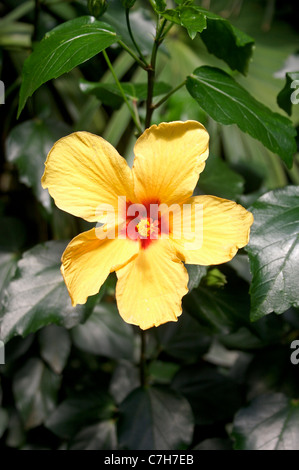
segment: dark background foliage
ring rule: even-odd
[[[86,1],[28,1],[8,0],[0,3],[0,69],[6,92],[5,103],[0,108],[1,129],[0,178],[0,265],[1,337],[5,342],[5,365],[0,365],[0,449],[151,449],[212,449],[299,449],[299,364],[291,362],[291,354],[297,360],[294,344],[299,335],[299,242],[299,160],[293,136],[299,123],[299,106],[290,106],[290,87],[286,87],[278,106],[276,97],[286,85],[285,72],[299,70],[298,10],[296,2],[263,0],[241,1],[204,0],[196,3],[226,18],[255,40],[255,50],[248,64],[243,51],[234,71],[231,62],[232,53],[226,47],[222,59],[212,51],[217,46],[206,33],[196,35],[195,24],[176,22],[160,49],[157,65],[157,100],[188,77],[187,84],[155,111],[152,122],[194,119],[205,123],[211,137],[211,154],[195,191],[235,200],[254,212],[255,221],[250,244],[229,263],[214,267],[188,267],[190,292],[183,300],[183,313],[178,322],[151,329],[146,334],[146,386],[140,386],[140,330],[124,323],[118,314],[115,302],[115,275],[110,275],[99,294],[89,299],[86,305],[73,308],[59,271],[61,254],[70,239],[90,227],[88,223],[60,211],[39,184],[47,153],[57,138],[77,130],[87,130],[108,139],[132,164],[135,130],[131,116],[116,88],[110,70],[100,53],[39,87],[28,100],[23,100],[24,109],[17,120],[22,69],[25,83],[24,61],[46,33],[55,27],[89,14]],[[111,62],[129,98],[136,101],[142,122],[145,118],[146,74],[116,42],[108,50]],[[143,0],[130,12],[135,36],[144,54],[152,48],[153,12]],[[121,2],[108,0],[108,8],[103,19],[131,46],[123,20]],[[258,113],[250,133],[245,121],[224,94],[233,82],[231,100],[237,99],[240,87],[245,110],[254,108]],[[208,100],[206,86],[213,77],[219,85],[217,93]],[[220,112],[231,106],[229,123]],[[208,32],[219,26],[209,19]],[[272,116],[264,106],[279,114]]]

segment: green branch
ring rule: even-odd
[[[112,65],[108,56],[106,50],[103,50],[103,55],[112,74],[117,86],[118,87],[123,98],[129,110],[135,125],[139,133],[141,134],[142,132],[138,114],[136,115],[133,108],[132,108],[126,95],[120,83]]]

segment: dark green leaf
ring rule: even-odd
[[[112,450],[117,449],[117,445],[116,426],[114,420],[107,420],[84,428],[77,434],[71,442],[69,449],[72,450]]]
[[[202,326],[207,327],[214,332],[226,334],[232,331],[236,331],[239,327],[249,324],[249,319],[250,301],[248,293],[248,286],[243,283],[237,286],[237,280],[233,283],[229,282],[225,288],[209,288],[204,285],[200,286],[183,299],[183,303],[188,312],[199,321]]]
[[[83,392],[62,402],[49,417],[45,423],[46,427],[58,436],[64,439],[72,437],[87,425],[111,419],[115,411],[115,406],[110,396],[99,389],[96,391]]]
[[[119,446],[124,449],[145,450],[170,450],[183,449],[191,442],[193,431],[193,418],[191,410],[187,400],[175,392],[165,388],[160,387],[137,388],[120,404],[120,414],[118,426]]]
[[[55,374],[46,367],[43,362],[36,358],[31,358],[16,375],[13,382],[13,391],[17,408],[21,415],[25,428],[28,429],[38,426],[44,422],[48,415],[52,412],[56,405],[57,393],[60,386],[60,377]]]
[[[102,103],[111,107],[114,109],[119,109],[124,101],[121,93],[116,84],[109,84],[92,82],[82,79],[80,81],[80,88],[83,92],[83,93],[95,95]],[[121,84],[127,98],[131,100],[140,101],[145,100],[147,96],[147,83],[138,83],[122,82]],[[158,82],[154,84],[153,96],[158,96],[166,93],[170,91],[171,87],[165,83],[161,82]]]
[[[58,26],[48,33],[41,42],[37,45],[32,53],[26,61],[23,68],[23,81],[21,87],[18,114],[19,116],[27,100],[34,92],[38,88],[44,83],[51,79],[56,78],[91,58],[118,40],[118,38],[113,28],[109,25],[105,23],[97,21],[94,17],[84,16],[66,22]]]
[[[47,191],[44,191],[41,185],[41,178],[44,171],[44,164],[48,153],[55,142],[63,136],[70,133],[70,128],[62,122],[55,121],[50,119],[45,121],[37,119],[24,122],[13,128],[6,141],[6,157],[9,162],[15,163],[19,171],[21,182],[32,188],[35,195],[41,204],[45,207],[47,211],[51,211],[51,199]]]
[[[137,366],[130,361],[124,360],[120,360],[114,370],[110,384],[109,390],[111,394],[115,400],[117,404],[121,403],[126,397],[127,395],[140,385],[140,373]]]
[[[70,353],[71,347],[71,342],[70,338],[69,333],[65,328],[54,325],[50,325],[40,330],[38,337],[40,345],[40,353],[42,358],[46,361],[55,373],[60,374],[63,370],[67,362]]]
[[[203,328],[186,312],[184,312],[179,318],[178,323],[168,323],[160,326],[158,330],[158,336],[161,350],[166,352],[171,356],[176,358],[181,361],[190,362],[194,361],[199,358],[205,353],[207,352],[211,343],[211,337],[204,333]]]
[[[255,354],[248,367],[246,373],[247,394],[250,400],[264,393],[277,392],[283,393],[289,396],[297,396],[299,388],[299,377],[296,371],[297,365],[292,364],[291,357],[293,350],[290,346],[290,342],[283,345],[279,344],[272,348],[262,349]],[[286,338],[286,333],[281,324],[281,338]]]
[[[209,155],[204,172],[200,176],[197,188],[202,192],[206,194],[211,194],[223,198],[232,199],[236,199],[237,196],[243,193],[244,187],[244,180],[242,176],[230,169],[227,163],[219,158],[212,155]]]
[[[163,12],[165,10],[166,6],[166,1],[164,0],[154,0],[153,3],[155,7],[155,11],[159,13],[159,12]]]
[[[133,360],[134,348],[134,337],[133,330],[130,325],[126,324],[120,316],[117,309],[114,304],[106,304],[97,305],[92,314],[85,323],[76,327],[72,331],[72,336],[74,344],[80,349],[87,352],[116,359],[128,359]]]
[[[241,404],[241,392],[239,386],[229,377],[218,372],[217,369],[211,366],[204,366],[200,367],[196,364],[191,366],[184,366],[173,379],[172,387],[187,398],[192,408],[196,424],[205,425],[223,421],[230,419]]]
[[[189,292],[195,288],[199,286],[201,279],[205,276],[207,272],[207,268],[206,266],[194,265],[185,265],[186,268],[189,276],[188,287]]]
[[[216,121],[226,125],[233,124],[237,124],[239,128],[264,144],[267,148],[281,156],[289,168],[292,166],[293,156],[296,151],[296,143],[295,138],[296,132],[290,120],[279,114],[273,112],[254,98],[228,74],[221,70],[213,67],[205,66],[196,69],[193,74],[188,77],[186,85],[189,92],[202,108]]]
[[[1,439],[6,429],[7,429],[9,418],[7,410],[3,409],[5,408],[0,408],[0,439]]]
[[[91,313],[90,302],[83,306],[72,307],[70,298],[59,269],[61,256],[68,243],[52,241],[37,246],[26,252],[18,263],[17,278],[10,283],[4,300],[5,308],[1,326],[1,339],[7,341],[15,335],[25,336],[51,323],[70,328],[83,321]]]
[[[290,72],[286,74],[286,81],[284,87],[277,96],[277,102],[281,109],[283,109],[288,115],[292,115],[292,104],[299,104],[299,72]]]
[[[254,218],[249,244],[246,249],[249,255],[253,280],[250,288],[251,300],[251,320],[256,320],[273,311],[279,314],[283,313],[291,306],[299,307],[298,283],[299,273],[298,257],[299,253],[299,187],[289,186],[284,188],[268,192],[257,200],[251,208]]]
[[[209,438],[211,439],[206,439],[199,444],[195,446],[192,450],[208,450],[212,451],[219,450],[233,450],[232,447],[232,443],[229,439],[219,438]]]
[[[222,17],[200,7],[195,5],[184,5],[172,10],[167,10],[161,13],[168,20],[181,25],[187,29],[189,36],[193,39],[199,33],[209,52],[226,62],[232,70],[237,70],[242,73],[246,74],[251,56],[253,51],[254,43],[254,39],[249,36],[235,27],[228,21]]]
[[[298,450],[299,446],[299,430],[298,426],[299,414],[299,401],[290,399],[282,394],[267,394],[258,397],[247,407],[239,411],[236,416],[234,421],[233,436],[235,440],[235,449],[240,450]]]
[[[24,226],[20,220],[12,217],[1,217],[0,220],[0,313],[2,308],[2,302],[5,290],[15,273],[17,267],[17,263],[20,256],[20,251],[26,239],[26,231]]]

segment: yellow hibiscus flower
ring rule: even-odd
[[[203,125],[195,121],[164,123],[151,126],[138,139],[134,148],[135,159],[132,170],[111,144],[102,138],[87,132],[76,132],[56,142],[47,157],[42,183],[43,188],[47,188],[60,209],[91,222],[105,222],[100,226],[78,235],[70,242],[62,256],[61,271],[74,306],[85,303],[88,297],[97,293],[109,274],[115,270],[117,276],[116,297],[119,313],[125,321],[145,329],[171,321],[176,321],[182,310],[181,304],[182,298],[187,292],[188,274],[184,264],[214,265],[230,261],[239,249],[248,243],[250,226],[253,222],[253,215],[235,202],[208,195],[191,197],[208,155],[209,136]],[[196,224],[196,207],[200,207],[199,228]],[[151,206],[165,208],[151,213]]]

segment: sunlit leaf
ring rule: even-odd
[[[71,328],[85,319],[90,314],[93,307],[89,302],[83,306],[72,307],[71,301],[59,269],[61,256],[66,246],[66,242],[51,241],[37,246],[26,252],[18,263],[16,278],[10,284],[7,290],[4,301],[5,307],[1,327],[1,339],[7,341],[15,335],[25,336],[51,323]],[[89,299],[93,304],[93,298]]]
[[[84,16],[65,22],[58,26],[48,33],[40,43],[38,43],[34,50],[25,62],[22,75],[23,79],[20,91],[20,96],[18,114],[19,116],[27,100],[34,92],[38,88],[44,83],[51,79],[56,78],[65,73],[94,56],[118,40],[118,37],[112,27],[105,23],[97,21],[94,17],[88,16]]]
[[[299,404],[298,400],[292,400],[282,394],[266,394],[258,397],[247,407],[240,410],[237,414],[234,421],[233,436],[235,440],[235,449],[240,450],[297,450],[299,447],[299,431],[298,427],[299,413]]]
[[[261,142],[269,149],[273,152],[278,154],[285,162],[289,168],[292,166],[293,156],[296,151],[296,143],[295,138],[296,132],[290,120],[279,114],[273,112],[253,97],[229,75],[223,71],[217,68],[207,66],[203,66],[196,69],[193,74],[188,77],[186,86],[191,95],[206,112],[216,121],[226,125],[233,124],[237,124],[239,128]]]
[[[299,250],[299,186],[289,186],[284,188],[268,192],[257,200],[251,208],[254,216],[254,222],[251,233],[249,245],[246,249],[249,255],[253,278],[250,289],[251,301],[251,319],[256,320],[273,311],[279,314],[283,313],[291,306],[299,307],[298,290],[299,266],[298,262]]]

